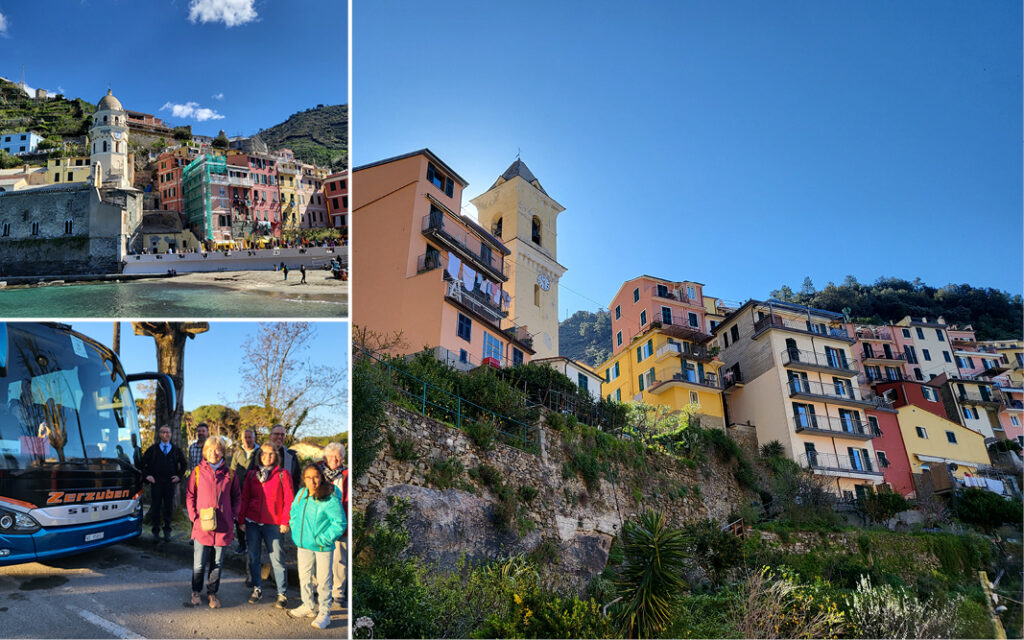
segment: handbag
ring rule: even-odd
[[[199,509],[199,515],[201,530],[206,531],[214,531],[217,529],[218,515],[218,507],[208,507]],[[198,465],[194,474],[196,478],[197,497],[198,495],[199,479],[198,475],[199,469]],[[220,488],[218,487],[216,504],[219,505],[221,494]]]

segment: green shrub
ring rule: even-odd
[[[704,570],[712,582],[716,584],[720,583],[724,571],[742,563],[743,557],[743,544],[741,539],[730,531],[723,531],[716,521],[709,519],[705,519],[695,523],[689,524],[683,529],[685,535],[693,557]]]
[[[369,360],[357,359],[353,364],[350,395],[352,406],[352,441],[353,475],[355,479],[360,478],[370,466],[383,446],[383,434],[381,427],[385,417],[384,406],[388,398],[388,388],[386,378],[379,367]]]
[[[598,487],[601,474],[601,465],[595,456],[579,447],[573,446],[570,449],[569,467],[572,471],[574,475],[578,474],[583,481],[588,491],[594,492]]]
[[[562,431],[566,429],[566,422],[565,418],[561,413],[555,412],[549,412],[546,417],[545,422],[548,427],[556,431]]]
[[[459,486],[461,478],[464,472],[464,466],[458,459],[453,456],[443,460],[437,460],[432,463],[430,471],[426,475],[426,481],[437,488],[443,490]]]
[[[415,448],[416,442],[412,437],[406,436],[398,436],[390,432],[387,435],[387,439],[392,452],[392,456],[399,461],[409,461],[418,459],[419,455],[415,453]]]
[[[958,494],[954,501],[954,515],[963,522],[973,524],[986,531],[990,532],[1004,523],[1009,523],[1020,526],[1024,513],[1021,501],[1017,500],[1006,500],[998,495],[987,490],[975,487],[965,489]]]
[[[686,539],[681,531],[667,525],[660,513],[648,510],[636,520],[627,522],[623,528],[623,546],[626,559],[618,584],[618,592],[622,600],[616,611],[616,618],[623,633],[628,637],[651,637],[664,631],[672,619],[673,613],[685,588],[682,576],[686,555]]]
[[[868,492],[857,500],[857,507],[872,523],[884,523],[900,512],[908,510],[912,505],[900,494],[890,491],[880,491],[878,492]]]
[[[539,490],[535,487],[528,485],[523,485],[519,487],[519,498],[525,503],[531,503],[539,494]]]
[[[489,488],[493,488],[500,487],[503,483],[500,472],[496,468],[485,463],[481,463],[469,471],[471,477],[476,479]]]
[[[770,458],[783,456],[785,452],[783,445],[777,440],[773,440],[761,446],[760,451],[760,456],[763,458]]]
[[[489,450],[493,445],[493,441],[498,431],[497,425],[489,415],[481,418],[463,420],[463,429],[467,434],[472,442],[478,447],[484,450]]]

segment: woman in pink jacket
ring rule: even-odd
[[[287,607],[286,589],[287,585],[286,572],[282,556],[280,536],[288,531],[289,516],[293,497],[291,476],[288,471],[278,465],[276,449],[270,444],[265,442],[260,449],[258,464],[247,476],[242,493],[241,507],[236,517],[239,527],[247,536],[250,572],[254,587],[248,603],[255,604],[262,598],[261,557],[261,542],[267,549],[277,588],[276,606],[283,609]]]
[[[220,437],[212,436],[206,439],[202,449],[203,460],[195,469],[187,484],[186,495],[186,504],[188,515],[193,524],[194,555],[191,602],[192,606],[199,605],[204,576],[208,573],[206,587],[210,608],[217,608],[221,606],[216,594],[219,584],[224,548],[233,542],[235,516],[240,506],[240,491],[225,461],[225,447]]]

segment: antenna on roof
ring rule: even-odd
[[[517,161],[520,160],[520,154],[521,150],[518,146],[517,148],[517,152],[516,159]]]

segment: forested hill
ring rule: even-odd
[[[346,169],[348,160],[348,105],[318,105],[317,107],[293,114],[284,122],[259,132],[259,137],[266,142],[269,149],[289,148],[294,152],[297,159],[336,171]]]
[[[966,284],[951,284],[938,288],[926,285],[919,278],[911,281],[895,278],[881,278],[871,285],[860,284],[854,276],[847,276],[841,286],[831,282],[821,290],[816,290],[810,278],[805,278],[803,286],[796,292],[786,286],[771,292],[771,296],[782,300],[838,312],[849,307],[851,317],[856,321],[879,324],[897,321],[907,315],[934,317],[942,315],[948,324],[972,325],[979,340],[1008,339],[1020,339],[1024,317],[1022,310],[1022,298],[994,288],[976,288]]]
[[[95,105],[81,99],[67,99],[63,96],[45,100],[35,100],[29,97],[16,85],[0,78],[0,131],[9,133],[33,130],[45,137],[60,136],[76,136],[85,135],[88,131],[91,115],[95,110]]]
[[[606,310],[595,313],[581,309],[559,324],[559,349],[560,355],[594,366],[606,360],[611,354],[612,341],[610,313]]]
[[[849,307],[852,320],[873,324],[883,324],[897,321],[907,315],[934,317],[942,315],[949,324],[972,324],[979,340],[1021,339],[1024,322],[1024,310],[1021,296],[990,288],[976,288],[966,284],[952,284],[939,288],[929,286],[917,279],[910,281],[897,278],[882,278],[869,285],[861,284],[851,275],[841,284],[830,283],[818,291],[808,277],[798,292],[786,285],[770,293],[769,297],[837,312]],[[592,312],[581,309],[559,325],[560,355],[593,365],[603,362],[610,355],[612,342],[610,315],[608,311]]]

